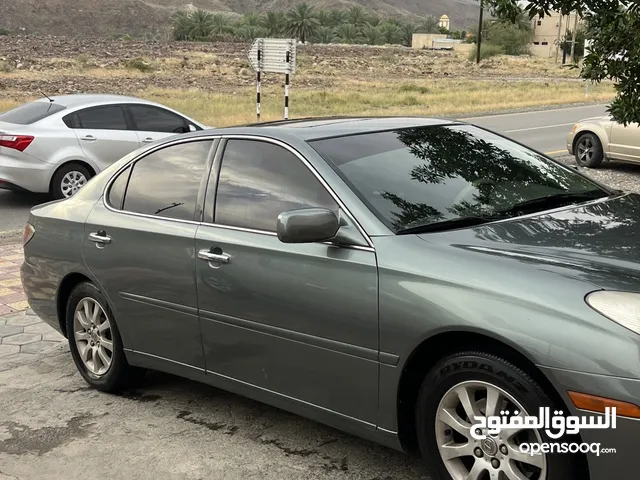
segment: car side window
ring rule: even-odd
[[[133,165],[123,203],[123,210],[131,212],[161,217],[184,220],[193,220],[199,188],[206,168],[207,161],[213,142],[209,140],[203,140],[184,143],[167,147],[153,152],[139,160]]]
[[[297,156],[280,146],[266,142],[250,140],[229,140],[226,146],[220,170],[215,207],[215,223],[225,225],[265,231],[275,231],[279,214],[289,210],[317,207],[327,208],[338,213],[338,205],[319,181]]]
[[[127,167],[125,170],[120,173],[116,179],[111,185],[108,195],[108,201],[111,206],[117,209],[122,209],[124,197],[129,178],[130,177],[131,167]]]
[[[76,113],[77,123],[77,128],[103,130],[127,130],[128,127],[123,108],[118,105],[110,105],[106,106],[85,109]]]
[[[167,133],[185,133],[189,131],[188,125],[186,119],[169,111],[157,107],[141,105],[129,105],[128,107],[132,115],[138,131],[162,132]]]

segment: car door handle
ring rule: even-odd
[[[141,142],[146,143],[151,143],[155,140],[153,138],[149,137],[146,138]]]
[[[102,245],[111,243],[111,237],[110,237],[103,232],[100,232],[96,233],[90,233],[88,239],[89,237],[89,240],[97,244],[102,244]]]
[[[198,258],[209,262],[225,264],[229,263],[231,258],[228,254],[224,253],[213,253],[208,250],[200,250],[198,253]]]
[[[97,138],[91,135],[86,135],[82,137],[81,136],[81,140],[89,142],[92,142],[97,140]]]

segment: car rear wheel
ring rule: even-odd
[[[54,199],[60,199],[69,198],[77,193],[88,182],[92,175],[88,169],[82,165],[75,163],[69,163],[58,169],[54,175],[52,182],[51,192]]]
[[[508,411],[511,418],[516,410],[520,416],[538,416],[540,407],[549,407],[552,412],[559,409],[539,384],[523,371],[512,364],[496,356],[479,352],[463,352],[443,358],[427,375],[419,393],[416,409],[416,429],[421,454],[432,470],[435,478],[441,480],[497,480],[516,479],[539,480],[561,480],[577,478],[572,454],[543,453],[535,455],[523,452],[529,444],[555,443],[543,430],[509,427],[492,436],[484,428],[480,430],[486,439],[475,439],[471,434],[471,427],[478,422],[472,417],[503,416],[503,412]]]
[[[66,314],[66,325],[71,353],[78,370],[86,382],[96,389],[109,392],[114,392],[130,385],[132,381],[139,377],[140,370],[130,366],[127,362],[123,349],[120,335],[112,313],[103,295],[92,283],[84,282],[75,287],[69,298]]]
[[[600,165],[604,158],[603,147],[598,137],[592,133],[584,133],[577,140],[575,149],[575,158],[578,165],[585,167],[594,168]]]

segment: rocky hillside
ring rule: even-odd
[[[161,34],[168,31],[171,13],[179,9],[190,8],[200,8],[215,12],[235,13],[240,14],[248,12],[289,9],[301,0],[106,0],[6,0],[1,3],[0,27],[19,33],[78,36],[107,36],[128,34],[134,36]],[[478,0],[313,0],[312,4],[318,9],[333,8],[346,8],[358,4],[381,14],[415,17],[429,14],[438,18],[443,14],[450,16],[452,29],[465,29],[477,19]]]

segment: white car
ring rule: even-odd
[[[70,197],[86,184],[89,179],[117,160],[144,145],[169,136],[210,128],[190,118],[163,105],[136,98],[116,95],[98,95],[78,94],[39,99],[0,114],[0,189],[45,193],[49,193],[57,199]]]

